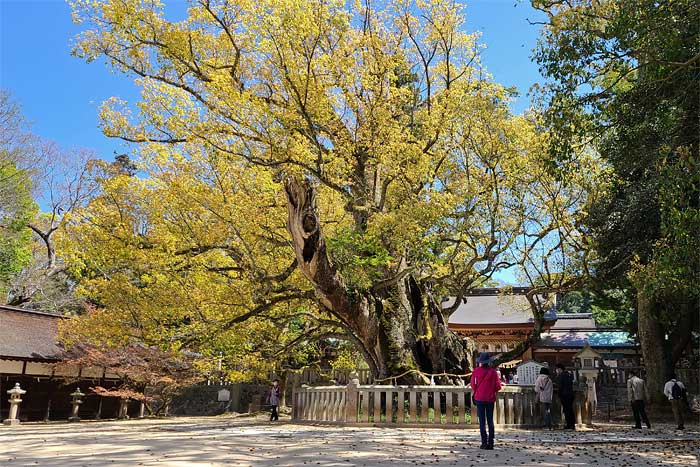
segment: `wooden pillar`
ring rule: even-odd
[[[317,416],[318,403],[317,400],[318,393],[311,389],[309,391],[310,403],[310,407],[309,420],[315,420]]]
[[[514,409],[514,393],[507,393],[503,395],[506,396],[505,417],[505,424],[515,424]]]
[[[392,399],[393,391],[389,390],[390,391],[384,391],[385,395],[385,422],[388,423],[392,423],[393,414],[392,416],[393,404]]]
[[[327,396],[327,391],[323,391],[319,393],[319,404],[318,419],[322,420],[326,420],[327,408],[328,401]]]
[[[403,424],[405,420],[405,393],[403,388],[399,388],[397,396],[397,424]]]
[[[102,396],[98,396],[99,398],[98,403],[98,407],[96,411],[95,416],[94,418],[98,420],[101,419],[101,415],[102,411],[103,400]]]
[[[498,415],[496,423],[501,425],[505,424],[505,394],[498,392],[497,395],[497,411]]]
[[[417,412],[417,403],[416,401],[417,397],[417,393],[415,389],[411,389],[409,393],[409,423],[414,423],[418,421]]]
[[[307,384],[302,384],[301,389],[299,396],[300,401],[299,418],[302,420],[307,420],[309,416],[309,393]]]
[[[461,425],[465,423],[465,395],[469,394],[461,390],[460,389],[457,393],[458,399],[457,403],[458,405],[458,419],[457,423]]]
[[[477,407],[474,401],[472,399],[471,401],[472,395],[471,391],[467,393],[469,398],[470,398],[471,402],[470,411],[471,418],[471,422],[469,422],[473,425],[478,425],[478,414]]]
[[[52,402],[50,398],[49,397],[47,404],[44,417],[44,422],[48,422],[50,420],[51,402]]]
[[[329,421],[337,421],[337,413],[340,401],[339,398],[340,392],[334,389],[330,394],[331,401]]]
[[[361,394],[362,398],[362,418],[358,421],[369,423],[369,400],[370,390],[363,390]]]
[[[373,423],[381,423],[381,391],[376,388],[373,392],[374,401],[373,408]]]

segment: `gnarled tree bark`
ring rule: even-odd
[[[354,339],[376,379],[396,377],[399,383],[424,383],[428,380],[420,373],[441,373],[464,374],[470,370],[470,359],[463,341],[449,329],[438,300],[411,274],[409,265],[402,263],[400,272],[394,277],[369,290],[360,292],[348,290],[343,279],[330,260],[320,226],[315,197],[316,193],[311,183],[291,177],[285,180],[288,214],[288,229],[301,272],[313,284],[319,304],[335,317]]]

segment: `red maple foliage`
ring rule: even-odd
[[[91,391],[105,397],[116,397],[136,400],[144,403],[149,413],[157,415],[165,411],[172,399],[185,387],[201,382],[203,378],[194,365],[194,353],[166,351],[156,347],[150,347],[140,344],[132,344],[126,347],[114,347],[77,343],[66,349],[63,360],[55,366],[94,368],[106,368],[108,374],[116,375],[118,382],[116,386],[108,388],[100,386],[89,387]]]

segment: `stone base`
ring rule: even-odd
[[[71,422],[80,422],[81,419],[78,417],[69,417],[68,421]]]
[[[4,425],[19,425],[20,423],[21,422],[17,419],[7,419],[3,420],[3,422]]]

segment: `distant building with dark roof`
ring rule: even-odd
[[[535,360],[541,362],[572,364],[572,357],[587,344],[603,355],[604,360],[608,366],[639,364],[639,346],[625,330],[598,328],[592,313],[557,313],[556,297],[537,297],[548,307],[545,313],[541,339],[518,359],[502,366],[511,367],[522,361]],[[470,292],[449,318],[448,327],[461,336],[475,340],[480,351],[487,351],[497,355],[512,349],[526,338],[533,329],[534,321],[530,305],[525,295],[531,289],[524,287],[515,287],[511,289],[502,290],[495,288],[476,289]],[[443,309],[454,305],[454,297],[443,301]]]
[[[0,305],[0,374],[5,373],[8,362],[55,362],[61,359],[62,349],[57,345],[58,327],[58,322],[66,318],[64,317],[15,307]]]
[[[475,340],[480,351],[486,351],[497,354],[513,349],[518,343],[522,342],[533,329],[534,321],[530,305],[525,295],[530,289],[523,287],[516,287],[511,289],[503,290],[496,288],[483,288],[470,291],[450,317],[448,324],[449,328],[461,336]],[[547,298],[539,295],[538,299],[547,306],[543,327],[546,331],[556,323],[555,303],[548,303]],[[507,363],[503,366],[513,366],[521,360],[532,360],[532,353],[529,348],[517,361]],[[454,304],[454,298],[449,298],[443,302],[443,308],[448,308]]]

